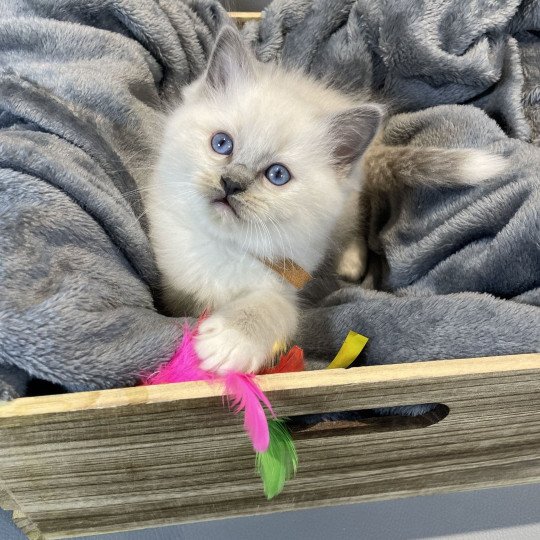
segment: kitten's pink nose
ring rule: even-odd
[[[225,197],[244,191],[245,188],[239,183],[229,177],[225,175],[221,177],[221,184],[225,191]]]

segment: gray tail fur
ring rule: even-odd
[[[391,146],[375,144],[368,151],[364,158],[364,169],[366,180],[371,187],[379,188],[390,187],[397,183],[411,186],[424,185],[438,187],[457,185],[472,186],[495,177],[506,169],[506,161],[503,157],[480,150],[472,149],[444,149],[432,147]]]

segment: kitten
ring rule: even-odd
[[[152,241],[163,280],[165,301],[172,315],[185,315],[190,301],[194,317],[209,307],[211,314],[200,326],[195,347],[205,369],[223,372],[230,370],[258,372],[272,356],[273,345],[293,339],[298,321],[297,291],[278,270],[292,261],[303,276],[313,272],[332,253],[341,254],[338,270],[349,279],[357,279],[364,273],[366,246],[358,234],[365,200],[379,189],[398,189],[398,183],[476,183],[498,172],[502,163],[480,151],[386,147],[377,140],[363,159],[364,153],[378,132],[384,110],[378,105],[359,102],[301,74],[257,61],[234,27],[226,27],[218,37],[205,74],[184,90],[182,103],[168,119],[156,171],[146,201]]]
[[[200,326],[195,346],[204,368],[221,372],[229,370],[256,372],[268,361],[276,342],[287,342],[294,336],[298,321],[297,290],[276,270],[290,260],[307,275],[317,269],[333,240],[333,234],[352,191],[359,189],[360,175],[358,169],[362,155],[377,132],[382,116],[382,108],[376,105],[360,103],[298,73],[258,62],[234,28],[226,27],[218,37],[206,73],[184,90],[182,103],[169,118],[147,204],[152,241],[163,280],[165,301],[172,313],[183,316],[188,298],[194,302],[192,316],[209,307],[211,314]]]

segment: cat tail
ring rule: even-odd
[[[364,160],[364,170],[366,179],[372,187],[379,188],[390,187],[397,183],[407,185],[412,187],[422,185],[437,187],[456,186],[472,186],[493,178],[503,172],[507,166],[506,160],[500,156],[476,149],[446,149],[433,147],[389,146],[376,144],[366,152]]]

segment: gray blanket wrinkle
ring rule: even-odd
[[[457,189],[409,188],[372,197],[369,208],[369,274],[363,285],[331,283],[323,296],[305,308],[297,342],[305,348],[312,368],[325,367],[351,328],[371,337],[361,362],[375,364],[540,351],[540,62],[540,1],[447,0],[438,2],[358,0],[273,0],[261,22],[248,23],[242,31],[260,59],[301,69],[359,96],[370,94],[388,104],[392,113],[382,134],[386,145],[480,148],[507,157],[509,167],[498,177],[481,186]],[[58,383],[73,391],[129,385],[170,357],[181,335],[180,321],[159,314],[159,279],[147,233],[140,193],[152,162],[162,112],[179,98],[179,91],[203,70],[217,31],[230,22],[219,3],[212,0],[59,0],[55,2],[4,0],[0,35],[0,400],[23,395],[29,376]],[[423,413],[425,406],[398,409],[405,414]]]
[[[12,0],[5,2],[0,29],[0,180],[0,288],[0,365],[11,373],[2,379],[11,389],[2,393],[11,397],[23,393],[24,384],[14,384],[13,365],[23,380],[27,374],[57,383],[75,391],[135,384],[142,373],[151,371],[171,355],[182,332],[177,321],[157,313],[152,292],[157,292],[158,276],[144,224],[142,203],[137,191],[148,168],[155,128],[165,101],[177,98],[179,89],[201,72],[217,30],[227,19],[218,2],[200,0],[193,3],[141,1],[82,2],[70,0],[48,3]]]

